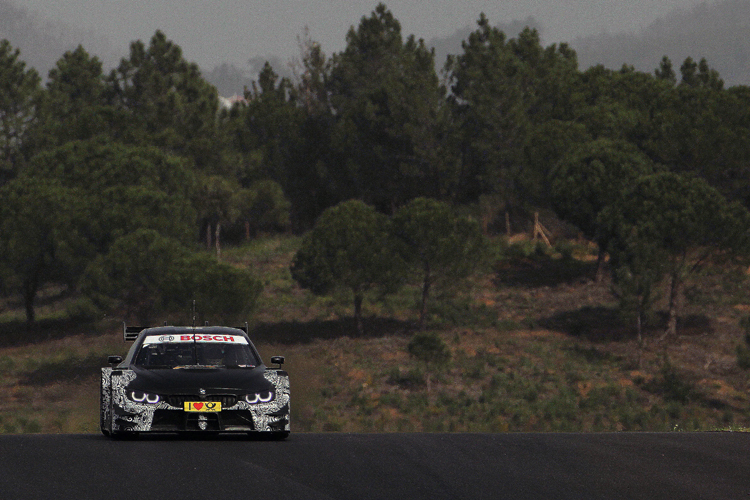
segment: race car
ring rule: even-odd
[[[124,359],[120,356],[108,356],[109,367],[101,368],[100,424],[102,433],[109,437],[133,436],[142,433],[174,432],[183,433],[244,433],[283,440],[290,434],[290,390],[288,373],[280,368],[285,359],[279,355],[270,358],[275,367],[266,367],[247,333],[247,324],[242,328],[214,326],[168,326],[147,328],[123,326],[124,340],[134,342]]]

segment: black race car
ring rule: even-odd
[[[109,356],[110,367],[102,368],[100,426],[105,436],[118,437],[149,432],[238,432],[283,439],[290,433],[290,390],[288,373],[281,369],[284,357],[272,356],[271,361],[277,368],[266,367],[247,334],[247,329],[212,326],[194,327],[165,326],[152,328],[124,327],[124,340],[135,341],[124,360],[119,356]]]

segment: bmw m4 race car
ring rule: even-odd
[[[171,326],[148,328],[124,326],[125,341],[134,341],[125,358],[110,355],[109,366],[101,369],[100,427],[105,436],[116,437],[155,432],[204,432],[208,433],[239,432],[282,439],[290,433],[290,390],[288,373],[280,368],[285,358],[273,356],[270,361],[278,368],[266,368],[247,334],[247,328]]]

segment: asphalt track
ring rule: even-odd
[[[212,439],[144,438],[133,441],[112,441],[98,435],[16,435],[0,437],[0,500],[30,499],[166,499],[185,500],[258,498],[363,500],[370,499],[671,499],[750,499],[750,433],[489,434],[292,434],[286,442],[272,442],[220,437]]]

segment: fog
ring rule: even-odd
[[[308,27],[311,38],[321,43],[324,51],[329,54],[344,49],[347,30],[373,11],[378,1],[350,0],[215,0],[211,2],[195,0],[11,0],[18,6],[52,21],[64,23],[75,29],[93,32],[108,39],[120,54],[127,53],[130,41],[138,39],[148,41],[157,29],[163,30],[168,37],[182,47],[187,59],[197,62],[204,68],[211,68],[224,62],[244,66],[249,59],[274,55],[286,60],[298,54],[297,37]],[[507,23],[532,16],[541,24],[544,44],[572,40],[576,37],[608,32],[638,32],[655,20],[677,9],[689,9],[702,2],[698,0],[494,0],[392,0],[386,4],[400,22],[404,35],[413,34],[426,40],[448,36],[460,29],[475,23],[481,11],[485,13],[493,24]]]

